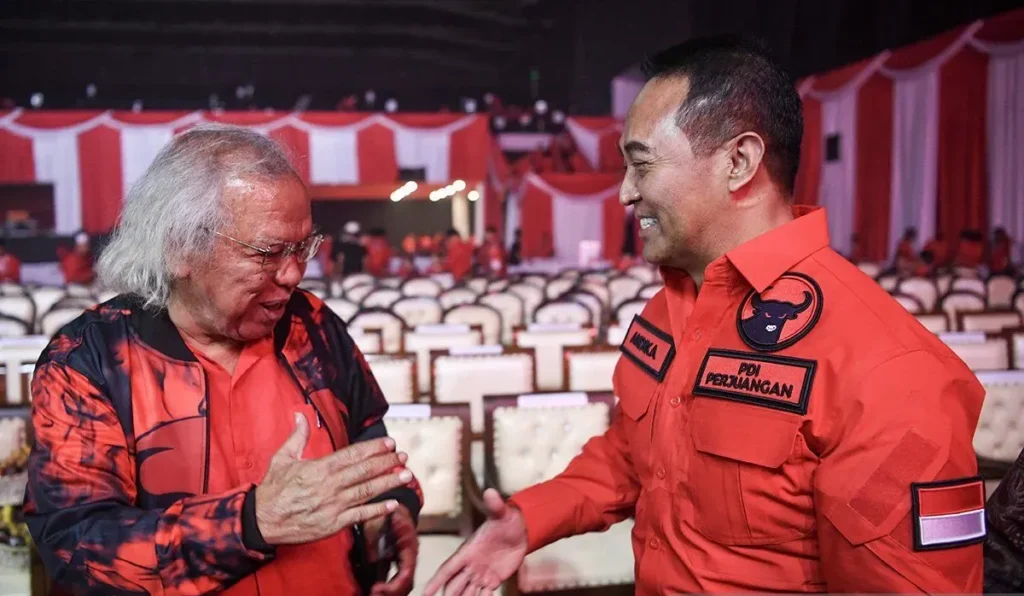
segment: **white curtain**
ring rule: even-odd
[[[890,243],[895,246],[906,227],[916,227],[919,239],[926,241],[934,236],[936,224],[937,193],[938,68],[930,68],[919,74],[894,81],[894,116],[891,179]]]
[[[556,259],[577,262],[580,242],[586,240],[603,241],[603,202],[599,200],[587,199],[576,199],[553,193],[552,198],[553,210],[552,215],[555,228],[553,241]]]
[[[58,234],[71,234],[79,231],[82,227],[80,171],[78,145],[78,133],[76,129],[36,132],[32,135],[33,141],[33,155],[36,181],[52,183],[54,187],[55,229]]]
[[[1005,227],[1019,251],[1024,241],[1024,51],[1015,55],[990,56],[989,67],[987,105],[987,155],[989,163],[989,201],[991,225]]]
[[[357,184],[359,180],[359,167],[357,145],[357,129],[353,127],[334,129],[323,127],[310,127],[308,134],[310,151],[309,161],[311,182],[318,184]]]
[[[612,80],[611,90],[612,98],[612,115],[618,120],[624,120],[626,115],[634,100],[645,83],[644,79],[642,75],[630,72],[616,77]]]
[[[598,168],[600,160],[600,146],[601,136],[603,131],[593,131],[581,125],[571,118],[566,121],[566,127],[574,141],[579,152],[594,169]]]
[[[426,181],[432,183],[449,183],[450,142],[451,132],[447,129],[436,130],[430,129],[417,129],[398,126],[394,128],[396,159],[400,168],[424,168]]]
[[[122,177],[124,193],[128,193],[132,185],[139,179],[155,158],[161,149],[172,140],[174,133],[174,127],[154,126],[125,126],[120,130]]]
[[[849,254],[851,236],[855,225],[856,161],[856,120],[858,88],[854,87],[851,91],[830,97],[822,102],[822,136],[821,141],[823,150],[828,136],[839,135],[839,159],[835,161],[824,160],[822,164],[819,192],[819,204],[827,210],[830,237],[833,248],[842,254]]]

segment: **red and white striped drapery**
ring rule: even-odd
[[[622,122],[610,117],[571,117],[566,120],[566,127],[573,139],[579,152],[595,171],[616,172],[620,170],[623,164],[623,160],[617,144],[622,131]]]
[[[250,127],[279,140],[288,150],[300,174],[309,184],[368,184],[398,181],[400,168],[424,168],[427,182],[446,183],[455,179],[484,180],[487,174],[491,140],[486,117],[475,115],[445,114],[376,114],[333,112],[275,113],[257,112],[160,112],[15,111],[0,115],[0,183],[53,182],[57,233],[71,233],[80,229],[95,233],[108,231],[116,220],[124,195],[174,134],[202,122],[222,122]],[[498,208],[498,201],[487,201],[486,209]]]
[[[523,257],[540,258],[553,257],[560,260],[576,261],[580,242],[584,240],[596,240],[602,242],[602,254],[605,259],[613,260],[620,256],[625,233],[626,213],[619,201],[621,173],[552,174],[540,175],[529,173],[525,177],[521,191]]]
[[[1024,11],[1016,11],[969,25],[915,45],[882,53],[871,59],[801,81],[799,89],[804,101],[805,134],[796,197],[798,203],[822,204],[828,210],[833,245],[844,254],[850,249],[851,236],[856,230],[866,259],[887,260],[905,227],[917,227],[922,243],[940,231],[951,244],[962,229],[1004,226],[1017,241],[1024,237]],[[829,144],[838,151],[828,156]]]

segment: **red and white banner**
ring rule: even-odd
[[[56,232],[66,234],[82,229],[94,233],[108,231],[116,220],[124,196],[174,134],[202,122],[219,122],[247,126],[279,140],[288,150],[300,174],[309,184],[367,184],[397,181],[400,168],[424,168],[427,182],[446,183],[456,179],[481,180],[487,176],[491,140],[486,117],[475,115],[445,114],[376,114],[333,112],[275,113],[253,112],[92,112],[76,111],[40,112],[16,110],[0,116],[0,183],[46,182],[54,185]]]
[[[951,245],[962,229],[1002,226],[1016,239],[1024,239],[1024,156],[1021,111],[1024,100],[1024,11],[1016,11],[985,21],[979,21],[935,38],[897,50],[884,52],[871,59],[802,81],[799,87],[804,103],[805,135],[796,195],[798,204],[820,204],[828,210],[833,246],[846,254],[856,231],[865,258],[879,262],[888,259],[905,227],[916,227],[922,243],[941,233]]]
[[[603,258],[611,260],[620,256],[624,238],[626,218],[625,210],[619,202],[619,190],[622,178],[621,173],[553,174],[538,175],[531,173],[525,177],[521,194],[523,256],[527,258],[550,258],[567,261],[576,261],[581,240],[601,241]]]
[[[579,152],[595,171],[608,172],[618,172],[624,163],[618,147],[618,143],[622,130],[622,122],[612,117],[571,117],[566,120],[566,128],[572,137]]]

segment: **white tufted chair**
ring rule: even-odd
[[[945,332],[937,334],[939,338],[946,346],[969,344],[983,344],[986,340],[986,336],[984,332],[972,331],[956,331],[954,332]]]
[[[663,284],[659,283],[655,283],[644,286],[638,293],[637,296],[638,299],[649,300],[654,297],[657,293],[663,289]]]
[[[485,294],[490,281],[486,278],[478,278],[472,278],[467,280],[464,285],[478,295]]]
[[[27,289],[21,284],[10,282],[0,282],[0,295],[5,296],[23,296],[28,295]]]
[[[383,332],[379,329],[372,329],[368,330],[349,327],[348,332],[357,348],[365,355],[370,354],[379,354],[383,353]]]
[[[399,289],[382,287],[374,290],[365,296],[360,303],[361,308],[389,308],[398,301],[402,299],[403,295]]]
[[[116,297],[118,293],[113,291],[107,290],[103,290],[98,293],[97,298],[100,303],[106,302]]]
[[[626,337],[626,333],[628,329],[628,325],[613,324],[608,327],[605,336],[605,340],[608,345],[618,347],[623,343]]]
[[[979,278],[980,273],[978,269],[974,267],[954,267],[953,273],[955,277],[960,278]]]
[[[639,291],[645,285],[640,280],[630,276],[619,276],[609,280],[608,285],[610,296],[610,304],[611,308],[616,309],[622,304],[635,298]]]
[[[416,390],[416,356],[411,355],[367,355],[366,359],[372,373],[388,402],[392,404],[399,403],[412,403],[417,401],[418,392]]]
[[[577,285],[575,279],[559,278],[549,282],[547,286],[544,289],[544,294],[546,299],[549,300],[557,299]]]
[[[611,301],[611,295],[606,283],[585,282],[580,285],[580,290],[590,293],[599,299],[601,304],[602,310],[609,308]]]
[[[882,288],[888,292],[891,292],[895,290],[899,282],[899,277],[895,274],[886,274],[877,278],[877,282]]]
[[[921,314],[925,309],[920,300],[914,296],[897,292],[892,293],[893,300],[895,300],[909,312],[913,314]]]
[[[304,278],[299,284],[299,288],[307,291],[321,299],[324,299],[329,296],[329,285],[327,280],[319,278]]]
[[[348,322],[359,309],[359,305],[343,298],[327,298],[324,302],[336,315],[344,321]]]
[[[95,298],[93,290],[90,286],[76,283],[72,283],[65,286],[65,292],[67,296],[82,298],[89,298],[93,299]]]
[[[1011,352],[1014,356],[1013,357],[1012,367],[1019,370],[1024,370],[1024,332],[1016,332],[1011,334],[1010,333]]]
[[[881,272],[882,268],[879,264],[870,262],[861,262],[856,265],[864,274],[873,279],[877,277]]]
[[[381,331],[383,352],[391,354],[402,352],[402,340],[406,324],[399,316],[388,310],[382,309],[363,309],[357,312],[347,324],[352,328],[368,330],[377,329]]]
[[[487,419],[486,448],[488,484],[507,496],[526,487],[552,478],[564,470],[573,457],[578,456],[587,440],[607,430],[613,398],[610,394],[577,393],[519,396],[499,396],[486,398]],[[566,538],[529,554],[511,582],[519,592],[528,593],[633,584],[634,565],[631,537],[633,520],[624,520],[602,533],[593,533]]]
[[[582,273],[577,269],[570,268],[562,271],[557,275],[557,279],[571,280],[575,282],[580,280]]]
[[[974,371],[982,371],[1005,370],[1009,368],[1010,359],[1009,352],[1009,341],[1005,338],[995,338],[979,343],[975,342],[950,344],[950,349]]]
[[[939,309],[947,314],[952,322],[957,322],[957,313],[961,311],[982,311],[985,307],[985,300],[983,296],[969,292],[950,292],[941,299],[939,305]]]
[[[455,281],[454,276],[450,273],[436,273],[430,275],[430,278],[436,281],[442,287],[442,291],[450,289],[455,286]]]
[[[342,285],[342,281],[337,279],[332,279],[329,283],[329,297],[334,298],[341,298],[344,294],[344,290]]]
[[[489,282],[486,289],[486,293],[491,293],[504,292],[509,286],[511,282],[507,279],[497,279]]]
[[[572,346],[564,348],[565,378],[565,387],[567,391],[613,391],[612,378],[620,353],[617,347],[599,346]]]
[[[599,298],[587,291],[574,291],[566,296],[570,300],[584,305],[590,313],[590,319],[593,325],[599,327],[603,324],[604,318],[604,306]]]
[[[367,284],[363,285],[359,285],[346,289],[344,297],[349,300],[356,303],[361,303],[363,299],[377,288],[374,284]]]
[[[658,277],[653,267],[642,265],[636,265],[629,268],[626,272],[628,276],[633,277],[639,280],[644,284],[650,284],[658,281]]]
[[[403,295],[411,297],[437,297],[443,292],[443,288],[436,280],[429,278],[413,278],[404,282],[401,288]]]
[[[640,315],[648,302],[648,299],[641,299],[637,298],[626,302],[620,305],[616,311],[614,317],[615,321],[620,325],[626,328],[630,325],[634,317]]]
[[[49,341],[49,336],[26,336],[17,338],[9,337],[0,339],[0,361],[4,366],[4,376],[3,391],[4,403],[11,404],[22,404],[30,402],[29,384],[36,363]],[[19,371],[12,375],[9,371]]]
[[[446,351],[451,348],[457,348],[481,345],[481,331],[471,329],[468,325],[439,325],[441,326],[419,327],[405,333],[405,348],[407,352],[416,355],[417,363],[418,390],[420,394],[429,394],[431,387],[431,368],[430,355],[433,350]]]
[[[997,333],[1005,329],[1014,329],[1022,326],[1022,314],[1014,310],[999,310],[997,311],[975,312],[958,312],[959,328],[965,331],[977,331]]]
[[[447,310],[456,306],[464,304],[473,304],[477,299],[479,294],[467,287],[457,287],[446,291],[439,296],[438,300],[443,310]]]
[[[949,292],[971,292],[983,297],[987,296],[987,287],[984,281],[975,277],[958,277],[953,279],[950,288]]]
[[[915,317],[920,324],[933,333],[938,333],[945,332],[950,330],[949,319],[948,315],[943,312],[938,313],[916,314]]]
[[[378,282],[380,286],[389,288],[398,289],[402,284],[405,280],[399,277],[387,277],[385,278],[381,278]]]
[[[585,285],[591,283],[606,287],[611,274],[607,271],[593,271],[588,273],[583,274],[581,278],[581,283]]]
[[[375,282],[375,278],[367,273],[357,273],[345,277],[341,282],[341,288],[343,292],[347,294],[352,289],[358,286],[368,285],[372,286]]]
[[[537,357],[537,386],[539,390],[554,391],[561,390],[564,383],[563,351],[566,346],[584,346],[593,343],[594,329],[590,327],[545,328],[541,326],[533,325],[526,329],[515,331],[515,343],[518,347],[535,349]]]
[[[1017,282],[1013,277],[1006,275],[997,275],[989,278],[986,283],[987,293],[987,304],[989,309],[1004,309],[1011,308],[1013,297],[1018,288]]]
[[[548,278],[542,275],[536,274],[530,274],[522,277],[521,281],[527,285],[531,285],[538,288],[542,290],[546,287],[548,282]]]
[[[1024,289],[1017,292],[1014,296],[1012,303],[1012,307],[1016,310],[1024,315]]]
[[[581,326],[594,324],[593,315],[590,308],[581,303],[570,300],[557,300],[543,303],[535,310],[533,322],[538,324],[551,325],[573,324]]]
[[[25,328],[23,332],[17,335],[24,335],[32,329],[34,324],[36,315],[35,304],[29,296],[25,295],[2,295],[0,298],[0,315],[14,319],[24,324]]]
[[[940,296],[944,295],[950,291],[954,277],[955,276],[949,273],[944,273],[936,276],[936,285]]]
[[[72,306],[51,308],[48,312],[38,319],[38,327],[40,334],[49,337],[53,336],[65,325],[69,323],[81,315],[86,309]]]
[[[420,325],[428,325],[440,323],[442,315],[442,307],[435,298],[422,296],[424,297],[408,297],[400,299],[391,305],[390,309],[404,320],[408,327],[414,328]]]
[[[507,291],[503,292],[486,294],[478,298],[478,303],[486,305],[496,309],[502,316],[503,325],[501,342],[510,345],[513,341],[513,331],[515,327],[522,326],[525,321],[525,307],[523,301],[518,295]]]
[[[1024,371],[993,371],[977,373],[978,379],[986,389],[986,394],[973,443],[978,456],[997,461],[1013,462],[1024,447]]]
[[[523,301],[524,307],[524,321],[532,321],[533,314],[536,309],[544,300],[544,292],[542,288],[537,286],[525,283],[513,284],[508,287],[507,291],[516,295]]]
[[[931,312],[935,307],[939,294],[938,289],[934,281],[930,279],[922,277],[910,277],[900,281],[897,287],[897,291],[902,294],[912,296],[920,302],[924,312]]]
[[[37,317],[48,311],[62,298],[66,296],[65,290],[61,288],[49,287],[37,287],[29,290],[29,294],[35,304]]]
[[[500,344],[503,328],[503,322],[501,314],[497,309],[483,304],[461,304],[453,307],[445,311],[442,317],[443,322],[449,324],[456,324],[477,325],[481,326],[483,343],[489,345]]]
[[[407,466],[416,476],[424,495],[424,505],[421,511],[418,530],[419,552],[412,594],[422,594],[426,584],[444,561],[451,556],[472,532],[473,504],[480,502],[479,489],[468,469],[470,437],[469,424],[469,406],[465,404],[417,405],[393,405],[384,418],[389,434],[396,442],[396,448],[409,454]]]

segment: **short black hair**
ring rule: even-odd
[[[903,234],[903,239],[907,239],[916,238],[918,234],[917,228],[913,227],[906,227]]]
[[[754,131],[766,142],[765,162],[771,178],[790,196],[794,190],[803,131],[802,104],[792,79],[759,41],[733,36],[716,36],[687,41],[664,50],[646,59],[642,70],[649,79],[669,77],[687,77],[690,90],[677,111],[677,124],[686,133],[698,154],[707,155],[735,136],[745,131]]]

